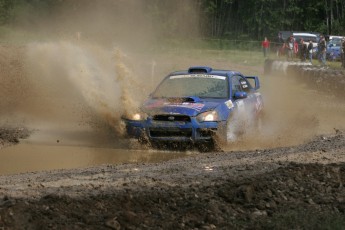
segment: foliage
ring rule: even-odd
[[[11,11],[14,6],[14,1],[10,0],[0,0],[0,24],[2,25],[6,23],[8,23],[11,18],[12,15],[11,14],[12,12]]]
[[[237,38],[242,34],[250,34],[253,39],[261,39],[265,36],[271,37],[276,36],[278,31],[316,31],[325,34],[345,34],[345,2],[342,0],[311,0],[307,1],[291,0],[249,0],[245,1],[237,0],[201,0],[203,7],[203,18],[207,18],[203,21],[204,27],[203,34],[207,37],[215,37],[232,36],[229,38]]]
[[[205,38],[215,38],[260,40],[267,36],[270,40],[275,38],[278,31],[313,31],[325,34],[345,34],[345,0],[307,0],[303,1],[297,0],[214,0],[140,0],[128,1],[128,4],[140,3],[148,19],[151,19],[152,26],[158,30],[157,35],[164,38],[189,37],[201,36]],[[25,22],[28,24],[35,20],[40,20],[42,15],[47,17],[62,5],[68,6],[73,9],[78,9],[82,6],[95,4],[94,0],[0,0],[0,24],[4,25],[12,23]],[[104,4],[116,6],[121,1],[113,0],[103,0]]]

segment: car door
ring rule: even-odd
[[[232,78],[232,98],[236,112],[235,113],[237,122],[241,123],[242,126],[246,126],[251,124],[254,118],[257,108],[256,104],[258,100],[257,95],[250,84],[245,77],[244,77],[240,75],[234,75]],[[242,94],[244,95],[241,97],[236,97],[236,93]],[[245,96],[243,93],[247,94]]]

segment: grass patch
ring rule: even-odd
[[[229,61],[236,64],[240,64],[246,66],[262,66],[264,59],[263,53],[261,47],[261,43],[258,41],[233,40],[221,39],[163,39],[151,45],[150,52],[153,54],[162,54],[162,53],[173,56],[183,56],[191,58],[195,60],[205,60],[206,57],[211,60],[220,61]],[[57,40],[53,34],[40,33],[36,33],[21,29],[7,26],[0,26],[0,43],[5,44],[9,44],[20,45],[32,42],[44,42]],[[273,46],[268,55],[268,58],[277,59],[284,61],[287,60],[285,56],[278,58],[276,54]],[[342,68],[340,62],[333,62],[327,61],[327,66],[336,69]],[[320,65],[319,61],[314,59],[313,61],[313,65]],[[147,52],[147,48],[143,51],[138,50],[138,52]],[[299,61],[299,58],[295,58],[295,61]]]
[[[191,58],[195,60],[205,60],[205,57],[208,57],[208,59],[218,61],[229,61],[233,63],[237,63],[243,65],[251,66],[255,66],[262,65],[264,58],[261,52],[255,51],[246,51],[234,49],[235,50],[219,50],[199,49],[173,49],[169,50],[165,50],[164,53],[173,56],[178,56],[187,57]],[[161,51],[156,50],[157,53]]]

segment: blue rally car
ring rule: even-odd
[[[167,76],[162,81],[141,107],[138,113],[122,117],[126,127],[127,136],[136,138],[143,143],[148,143],[155,147],[162,146],[168,146],[170,144],[187,144],[187,146],[196,146],[200,149],[207,147],[213,149],[222,145],[221,143],[227,143],[235,140],[238,136],[248,130],[259,125],[260,114],[263,108],[262,95],[257,91],[260,87],[259,78],[255,76],[243,76],[240,72],[229,70],[220,70],[209,67],[201,66],[196,66],[184,71],[179,71],[171,73]]]

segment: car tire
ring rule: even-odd
[[[236,141],[241,134],[240,126],[241,126],[239,119],[236,119],[236,116],[232,115],[223,125],[219,126],[215,136],[215,142],[218,148],[222,149],[229,144],[230,144]]]

